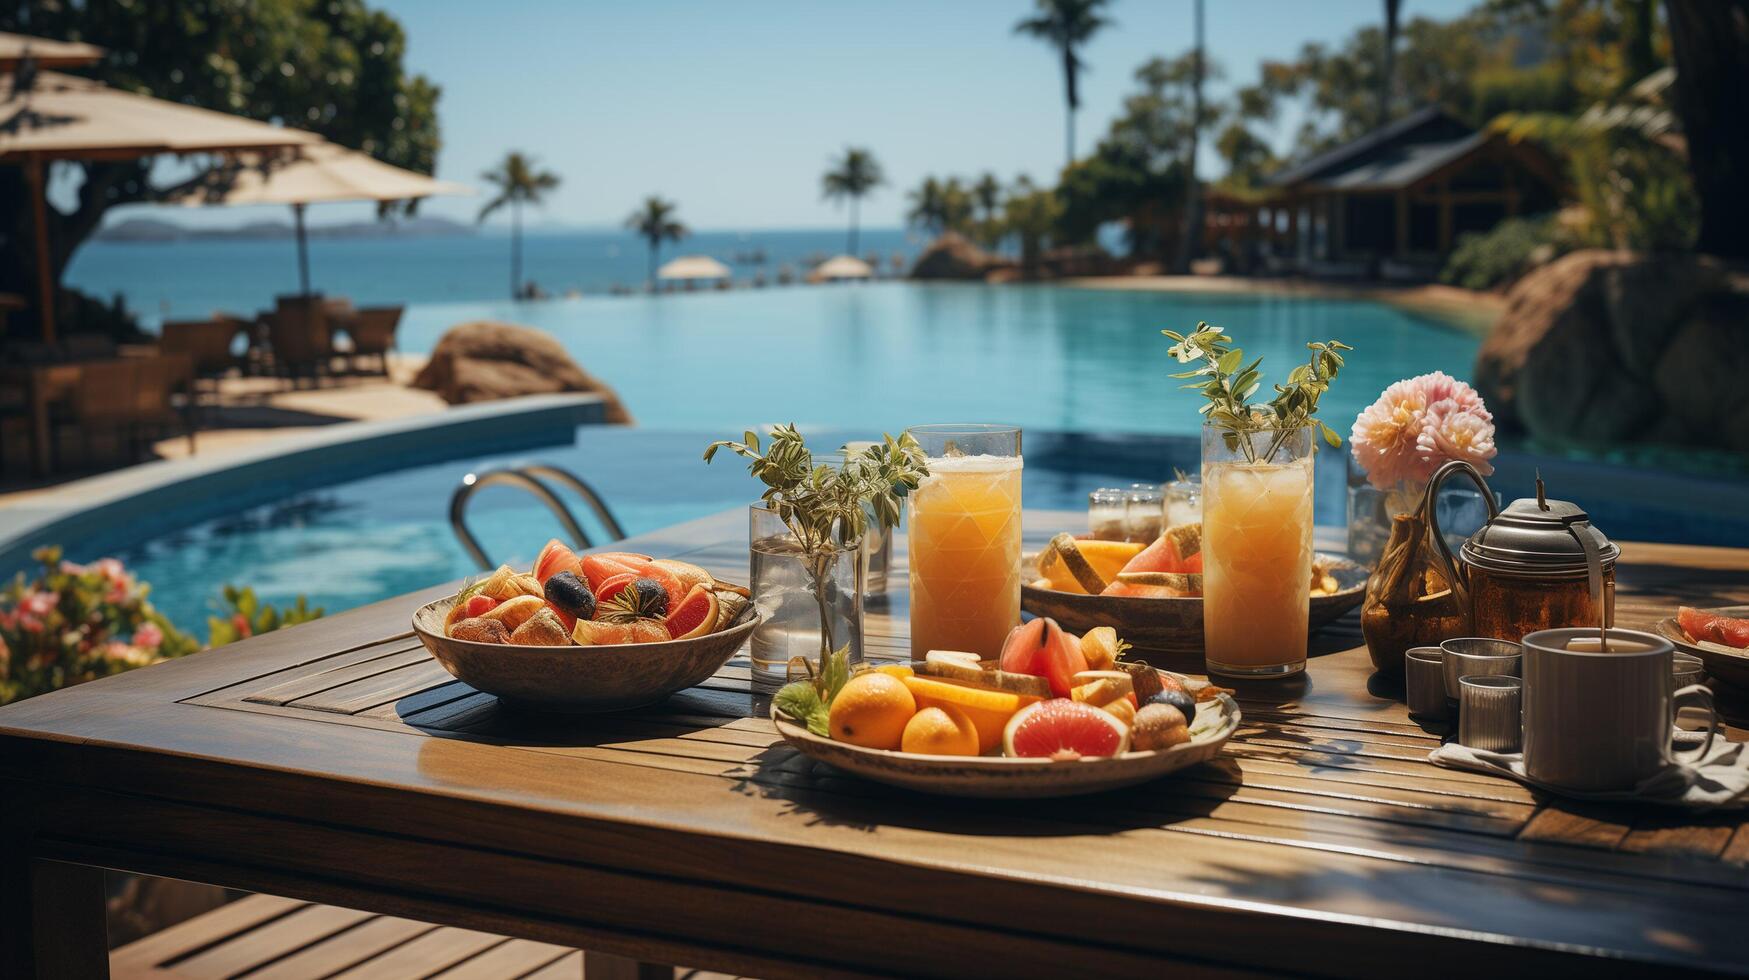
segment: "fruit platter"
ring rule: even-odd
[[[964,797],[1031,798],[1079,795],[1134,785],[1214,758],[1239,724],[1240,712],[1228,689],[1123,658],[1128,647],[1108,625],[1077,636],[1045,617],[1016,626],[997,660],[987,661],[970,652],[931,651],[922,662],[870,667],[833,681],[825,698],[813,680],[793,682],[774,698],[771,717],[786,742],[808,756],[864,778],[919,791]]]
[[[1701,658],[1708,675],[1733,686],[1749,690],[1749,606],[1736,606],[1711,609],[1700,609],[1683,606],[1676,616],[1668,617],[1656,624],[1656,632],[1668,639],[1679,649]]]
[[[1151,544],[1078,537],[1067,532],[1057,535],[1037,555],[1028,557],[1030,579],[1022,584],[1022,609],[1035,615],[1052,617],[1068,629],[1089,630],[1100,624],[1113,624],[1138,648],[1169,653],[1202,653],[1203,563],[1201,524],[1193,523],[1170,527]],[[1315,631],[1341,617],[1364,601],[1367,568],[1342,557],[1314,554],[1311,576],[1309,628]]]
[[[508,702],[549,711],[613,711],[648,705],[705,680],[732,657],[759,622],[745,588],[718,580],[698,565],[627,552],[578,555],[557,540],[551,540],[527,573],[504,565],[451,596],[422,606],[413,616],[413,628],[433,657],[458,679]]]

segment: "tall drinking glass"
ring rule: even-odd
[[[929,650],[969,651],[991,659],[998,655],[1009,632],[1019,622],[1022,482],[1021,429],[1011,426],[980,424],[949,424],[912,427],[909,431],[926,454],[930,474],[908,498],[911,651],[914,659],[923,659]]]
[[[1285,676],[1303,671],[1306,661],[1313,531],[1313,428],[1305,427],[1241,434],[1229,445],[1229,430],[1205,424],[1202,442],[1202,509],[1204,569],[1204,645],[1208,672],[1232,676]]]

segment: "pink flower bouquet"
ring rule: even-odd
[[[1489,460],[1496,456],[1494,420],[1477,391],[1469,385],[1439,371],[1392,383],[1354,422],[1350,443],[1354,460],[1368,476],[1369,483],[1382,490],[1416,492],[1444,462],[1456,459],[1468,461],[1484,476],[1493,473]]]

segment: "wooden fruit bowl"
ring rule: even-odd
[[[1691,639],[1678,623],[1676,617],[1670,616],[1655,624],[1655,632],[1669,640],[1680,650],[1700,658],[1708,676],[1732,686],[1749,692],[1749,650],[1735,648],[1716,643]],[[1710,608],[1701,611],[1736,618],[1749,617],[1749,605]]]
[[[1051,617],[1070,632],[1083,633],[1097,626],[1114,626],[1120,637],[1141,650],[1202,655],[1203,649],[1202,614],[1203,602],[1200,597],[1147,598],[1143,597],[1092,595],[1041,588],[1023,582],[1021,608],[1032,615]],[[1365,566],[1341,557],[1320,553],[1318,559],[1338,582],[1338,592],[1311,597],[1309,631],[1316,631],[1342,616],[1362,603],[1369,571]]]
[[[1041,798],[1071,796],[1107,791],[1145,782],[1215,758],[1242,719],[1238,705],[1229,695],[1199,703],[1192,741],[1162,750],[1128,752],[1118,756],[1067,761],[980,756],[933,756],[859,747],[819,736],[772,710],[772,721],[788,744],[812,758],[864,778],[912,790],[941,795],[984,798]]]
[[[413,616],[412,627],[433,657],[457,679],[514,705],[549,711],[580,713],[620,711],[658,703],[673,694],[703,682],[733,657],[760,622],[751,602],[725,629],[700,637],[656,643],[585,646],[545,646],[497,644],[455,639],[445,635],[443,625],[454,598],[444,598],[420,607]]]

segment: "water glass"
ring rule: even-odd
[[[1093,538],[1100,540],[1126,540],[1127,499],[1124,490],[1113,488],[1100,488],[1089,493],[1088,514],[1089,529]]]
[[[1520,747],[1523,680],[1514,676],[1490,675],[1469,675],[1460,679],[1461,703],[1458,743],[1473,749],[1498,752],[1514,752]]]
[[[830,555],[806,556],[792,532],[776,514],[760,504],[750,508],[750,586],[753,603],[763,619],[752,635],[750,649],[754,689],[771,691],[786,682],[790,659],[799,656],[817,664],[822,650],[848,647],[849,662],[858,663],[863,659],[864,601],[863,571],[865,566],[861,547],[835,548]]]
[[[930,650],[964,651],[995,659],[1020,616],[1020,584],[1022,479],[1021,430],[1014,426],[979,424],[919,425],[908,430],[925,454],[930,473],[908,497],[911,650],[913,659],[922,660]]]
[[[1407,705],[1411,715],[1432,720],[1442,720],[1447,717],[1443,670],[1444,651],[1438,645],[1409,648],[1405,653],[1405,685]]]
[[[1124,539],[1131,542],[1150,544],[1160,537],[1164,530],[1164,494],[1159,484],[1132,484],[1124,493],[1125,508],[1124,527]]]
[[[1199,523],[1202,518],[1202,487],[1199,479],[1193,475],[1183,475],[1165,485],[1164,494],[1165,526],[1170,527]]]

